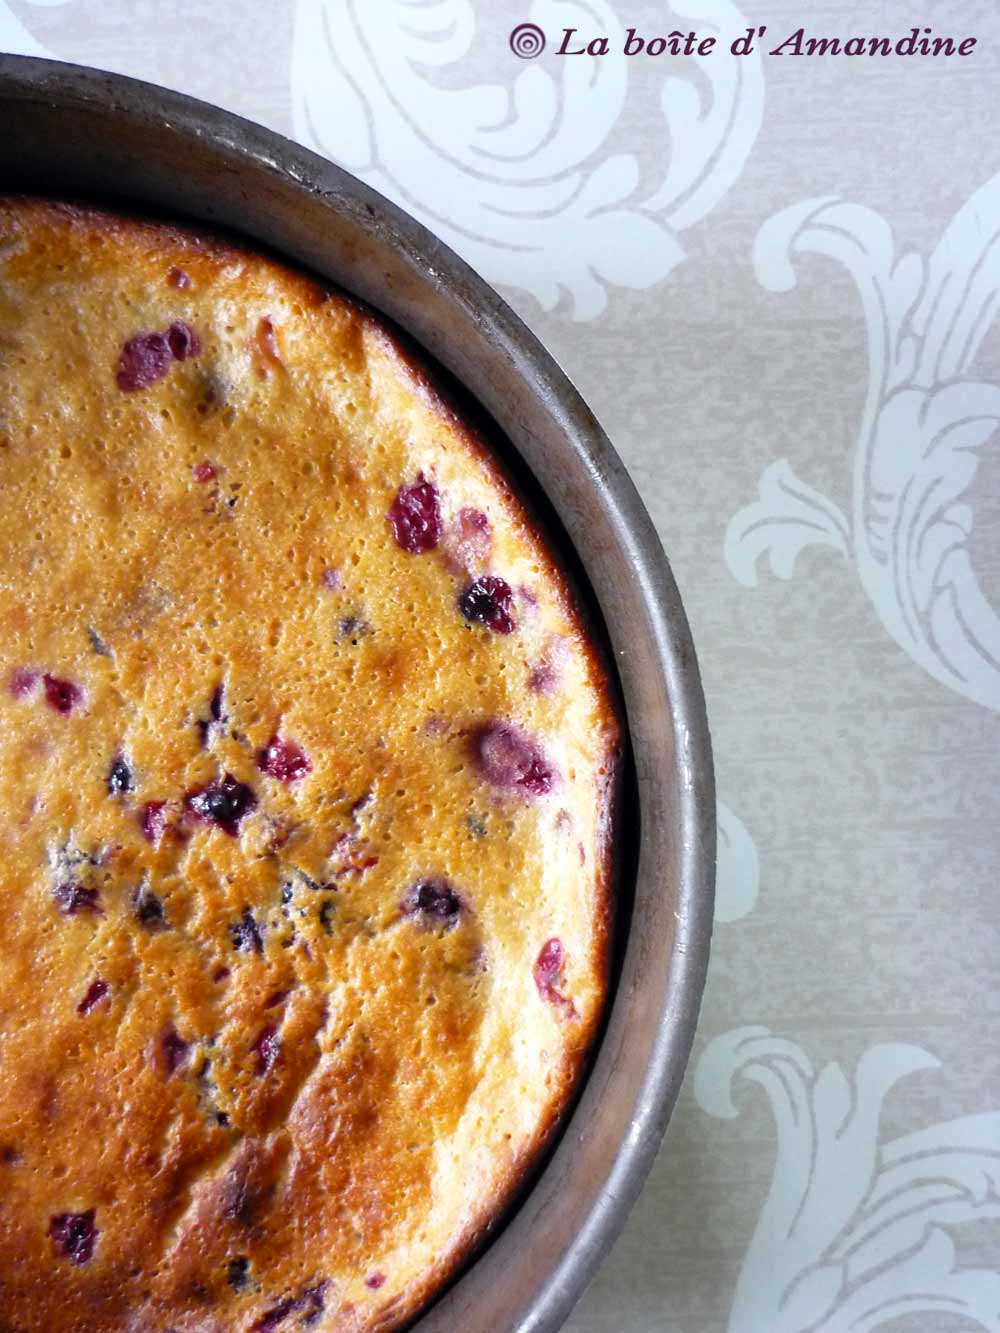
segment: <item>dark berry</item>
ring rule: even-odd
[[[258,754],[258,767],[265,773],[283,782],[288,783],[302,778],[312,770],[312,764],[305,752],[295,741],[281,739],[276,733],[270,739],[266,748]]]
[[[239,782],[230,773],[225,773],[220,781],[193,790],[185,795],[185,806],[199,822],[214,824],[231,837],[237,836],[240,821],[254,810],[257,804],[256,796],[249,786]]]
[[[274,992],[265,1002],[264,1009],[270,1009],[278,1007],[284,1003],[290,993],[289,989],[285,989]]]
[[[166,801],[153,801],[145,804],[139,812],[139,821],[141,830],[145,839],[154,846],[158,844],[163,835],[166,825]]]
[[[53,896],[57,909],[63,916],[73,916],[80,913],[100,914],[99,893],[97,889],[87,887],[77,882],[63,882],[54,887]]]
[[[94,652],[99,655],[109,658],[113,656],[111,648],[109,646],[92,626],[88,626],[87,633],[89,641]]]
[[[254,952],[261,953],[263,949],[263,942],[260,930],[252,912],[249,908],[245,908],[239,921],[229,927],[231,940],[234,948],[240,952]]]
[[[9,687],[12,695],[16,698],[23,698],[28,696],[34,689],[39,677],[39,673],[25,668],[15,668],[11,673],[9,680]]]
[[[335,568],[329,568],[323,571],[322,579],[323,585],[327,590],[334,591],[340,588],[342,582],[340,571]]]
[[[206,746],[213,727],[227,722],[228,718],[224,710],[224,686],[220,683],[214,690],[209,703],[208,717],[197,720],[196,725],[200,735],[202,745]]]
[[[483,624],[492,631],[503,634],[510,634],[517,626],[512,612],[513,600],[512,590],[506,581],[500,577],[487,575],[477,579],[468,586],[459,597],[459,608],[465,619]]]
[[[304,1326],[310,1326],[316,1323],[325,1308],[325,1296],[328,1285],[326,1281],[304,1290],[297,1302],[297,1308],[303,1311],[303,1316],[300,1322]]]
[[[248,1284],[250,1265],[249,1259],[244,1256],[239,1256],[229,1261],[226,1270],[226,1279],[229,1286],[233,1289],[238,1291],[243,1289]]]
[[[287,1298],[269,1310],[251,1326],[250,1333],[272,1333],[296,1308],[295,1302],[291,1298]]]
[[[115,796],[134,792],[135,786],[132,773],[127,761],[119,754],[112,762],[107,776],[106,783],[109,795]]]
[[[473,752],[482,773],[490,783],[502,789],[522,791],[534,796],[543,795],[551,790],[555,777],[554,771],[535,742],[511,724],[496,720],[478,729],[472,737]]]
[[[78,685],[47,673],[43,676],[43,683],[46,701],[54,710],[63,714],[68,714],[81,703],[84,694]]]
[[[172,355],[177,361],[183,361],[189,358],[195,358],[200,354],[201,348],[200,340],[196,332],[185,321],[174,321],[169,327],[166,334],[167,341]]]
[[[191,1043],[184,1041],[173,1026],[169,1025],[162,1034],[159,1047],[162,1066],[168,1078],[186,1063]]]
[[[329,1283],[325,1281],[304,1290],[295,1298],[288,1297],[274,1306],[251,1326],[250,1333],[273,1333],[287,1318],[290,1314],[299,1313],[302,1317],[297,1321],[301,1327],[310,1327],[317,1323],[325,1308],[325,1296]]]
[[[279,1055],[281,1040],[276,1025],[268,1024],[262,1030],[258,1036],[252,1048],[257,1057],[256,1073],[262,1077],[272,1069]]]
[[[191,280],[188,274],[183,270],[177,267],[173,267],[168,271],[166,280],[169,285],[179,290],[187,289],[191,284]]]
[[[163,333],[151,332],[136,335],[125,343],[120,354],[116,382],[120,392],[132,392],[146,388],[165,376],[173,359],[173,353],[167,338]]]
[[[213,974],[213,983],[218,984],[229,978],[231,974],[230,969],[226,967],[218,967]]]
[[[400,487],[387,515],[396,543],[405,551],[412,554],[426,553],[437,546],[441,536],[442,524],[438,489],[420,473],[413,484]]]
[[[463,907],[462,900],[445,879],[431,878],[417,882],[411,887],[401,905],[404,915],[418,915],[424,925],[443,925],[449,929],[457,923]]]
[[[53,1216],[50,1220],[49,1235],[59,1253],[75,1264],[82,1265],[90,1261],[92,1257],[98,1233],[95,1223],[96,1209],[91,1209],[81,1213],[65,1213]]]
[[[163,903],[144,881],[135,891],[133,898],[133,909],[136,917],[143,926],[152,931],[163,928],[166,924]]]
[[[533,968],[533,975],[537,990],[542,999],[559,1007],[567,1017],[576,1017],[576,1011],[572,1001],[557,989],[557,985],[562,975],[564,964],[564,951],[560,940],[553,936],[543,944]]]
[[[194,466],[193,471],[194,478],[198,483],[206,484],[216,479],[218,474],[215,466],[208,461],[204,461]]]
[[[371,635],[373,631],[373,626],[359,615],[350,615],[340,619],[338,626],[338,638],[343,639],[351,639],[352,645],[356,646],[359,639]]]
[[[77,1013],[85,1017],[108,993],[109,988],[107,983],[100,978],[96,978],[91,984],[87,991],[77,1006]]]
[[[369,1275],[365,1280],[365,1286],[372,1290],[378,1290],[385,1284],[385,1276],[380,1271]]]
[[[333,918],[335,914],[336,908],[334,901],[329,899],[321,904],[319,911],[319,919],[322,926],[327,934],[332,934],[333,926]]]

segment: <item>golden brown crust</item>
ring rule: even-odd
[[[559,565],[490,451],[407,347],[367,311],[281,264],[221,238],[76,205],[8,198],[0,201],[0,998],[0,1327],[69,1330],[397,1329],[477,1246],[530,1171],[571,1095],[602,1010],[611,916],[611,824],[619,739],[606,676]],[[431,506],[438,541],[410,550],[413,528],[390,520],[402,497]],[[468,595],[487,575],[510,585],[477,602]]]

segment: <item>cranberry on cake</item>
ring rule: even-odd
[[[0,1328],[55,1333],[395,1329],[414,1317],[498,1219],[553,1130],[579,1076],[605,997],[610,920],[612,807],[619,735],[605,674],[554,554],[489,452],[414,358],[374,316],[304,275],[213,235],[83,207],[11,197],[0,201],[0,1284]]]

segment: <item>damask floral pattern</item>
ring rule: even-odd
[[[885,1142],[879,1140],[880,1115],[887,1092],[908,1075],[939,1067],[934,1055],[909,1044],[876,1044],[860,1057],[852,1085],[839,1064],[829,1063],[818,1072],[801,1047],[760,1027],[744,1027],[714,1039],[700,1059],[693,1083],[697,1101],[709,1115],[732,1120],[739,1114],[733,1095],[738,1078],[760,1086],[769,1099],[778,1137],[772,1184],[744,1260],[730,1315],[729,1333],[868,1333],[905,1314],[958,1314],[988,1333],[1000,1331],[1000,1273],[957,1266],[951,1230],[971,1221],[1000,1217],[1000,1112],[973,1115],[927,1127]]]
[[[494,69],[497,83],[444,82],[468,60],[480,18],[469,0],[298,0],[291,74],[296,137],[342,164],[425,223],[492,282],[529,292],[548,310],[568,292],[576,320],[594,319],[605,308],[611,287],[646,289],[664,280],[684,255],[680,233],[707,216],[736,180],[756,139],[764,96],[758,55],[743,60],[695,59],[684,74],[659,75],[662,124],[653,166],[644,173],[633,146],[614,148],[610,141],[630,95],[630,63],[620,55],[626,26],[610,0],[534,0],[523,15],[551,34],[572,26],[582,32],[608,34],[616,59],[562,59],[558,79],[545,59],[526,67],[509,59]],[[684,0],[663,20],[696,24],[705,35],[742,31],[745,20],[730,0]]]
[[[726,536],[726,558],[732,572],[743,584],[754,585],[758,560],[766,554],[776,575],[790,579],[799,553],[809,545],[826,545],[853,561],[862,584],[883,625],[905,652],[935,679],[987,708],[1000,712],[1000,619],[979,582],[968,549],[974,510],[963,498],[977,473],[980,450],[993,443],[1000,416],[1000,384],[976,379],[971,370],[1000,303],[1000,179],[997,175],[976,192],[956,215],[928,260],[914,253],[896,257],[889,225],[872,210],[831,199],[812,200],[784,210],[762,227],[753,252],[758,281],[772,291],[789,291],[796,283],[792,259],[810,252],[844,263],[859,287],[866,322],[870,380],[853,465],[850,516],[795,475],[787,459],[770,465],[761,477],[759,498],[733,517]]]

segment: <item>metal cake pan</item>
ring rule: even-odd
[[[602,623],[619,682],[631,751],[620,923],[610,1007],[583,1090],[541,1171],[482,1253],[413,1326],[422,1333],[541,1333],[559,1328],[625,1221],[660,1144],[688,1059],[707,966],[713,907],[715,856],[715,805],[709,732],[695,654],[681,600],[651,520],[604,432],[557,364],[495,292],[425,228],[343,170],[276,134],[207,104],[131,79],[57,62],[0,55],[0,189],[95,197],[228,228],[270,247],[365,300],[412,336],[492,417],[517,475],[575,555],[578,584]]]

